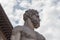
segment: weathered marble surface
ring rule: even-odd
[[[25,12],[23,16],[23,18],[25,22],[23,26],[18,26],[13,29],[12,32],[11,40],[45,40],[44,36],[43,36],[35,31],[34,32],[34,28],[38,28],[40,26],[40,22],[39,13],[36,11],[38,10],[30,9],[26,11]]]
[[[13,35],[11,36],[13,36],[12,39],[15,40],[45,40],[44,36],[43,36],[37,32],[30,29],[29,27],[17,26],[17,27],[13,29]],[[16,38],[13,39],[14,36]]]

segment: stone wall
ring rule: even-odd
[[[0,3],[0,31],[3,33],[7,40],[11,40],[10,39],[13,27],[12,26],[8,18],[1,5]]]

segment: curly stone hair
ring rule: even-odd
[[[23,20],[26,21],[29,17],[31,19],[33,15],[39,14],[38,13],[38,11],[33,9],[30,9],[26,11],[25,12],[23,16]]]

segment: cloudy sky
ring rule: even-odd
[[[60,0],[0,0],[0,2],[6,13],[9,19],[13,26],[14,27],[18,25],[23,25],[24,24],[23,17],[24,12],[28,9],[33,9],[38,10],[41,20],[41,21],[40,24],[41,22],[40,26],[41,24],[40,28],[36,29],[36,31],[44,35],[46,39],[47,40],[60,40],[60,34],[59,36],[60,32]]]

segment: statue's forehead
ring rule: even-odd
[[[39,16],[38,12],[37,14],[36,12],[35,16]]]

